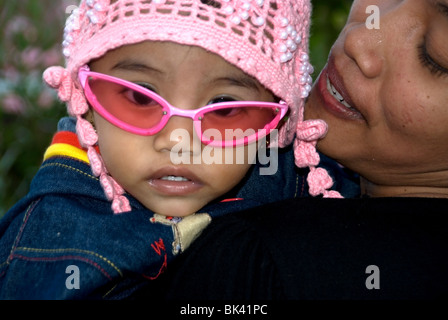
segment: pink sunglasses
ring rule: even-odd
[[[141,135],[153,135],[161,131],[172,116],[178,116],[191,118],[196,132],[202,143],[217,147],[233,147],[252,143],[265,136],[277,127],[278,123],[286,114],[288,107],[284,101],[277,103],[254,101],[235,101],[215,103],[193,110],[186,110],[177,108],[171,105],[164,99],[154,92],[135,83],[107,75],[90,71],[88,66],[80,68],[78,76],[86,98],[96,112],[112,124],[131,133]]]

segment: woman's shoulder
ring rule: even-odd
[[[236,237],[242,237],[238,241],[253,241],[257,237],[267,239],[272,237],[273,240],[294,237],[298,238],[315,232],[317,226],[321,229],[328,229],[331,234],[339,230],[347,232],[347,228],[351,227],[355,230],[361,228],[372,228],[381,226],[385,228],[400,225],[402,229],[409,228],[422,229],[434,227],[440,228],[448,226],[447,210],[448,206],[448,199],[434,198],[372,198],[338,199],[305,197],[285,200],[267,204],[215,218],[210,225],[204,232],[203,238],[223,238],[227,241],[235,241]]]
[[[448,221],[445,217],[448,199],[391,198],[333,199],[299,198],[265,205],[214,219],[210,225],[184,254],[170,273],[172,288],[169,293],[169,297],[209,299],[238,298],[338,299],[342,298],[369,299],[427,297],[445,293],[438,279],[448,265],[445,253],[448,249]],[[371,266],[378,268],[385,288],[381,290],[371,290],[366,286],[367,272]],[[431,277],[421,277],[430,273]],[[410,290],[419,286],[420,290]]]

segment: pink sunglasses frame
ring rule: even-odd
[[[258,140],[267,135],[276,128],[281,119],[287,114],[288,106],[283,100],[278,103],[257,101],[235,101],[212,104],[193,110],[180,109],[173,106],[159,95],[154,92],[139,85],[122,79],[104,74],[91,71],[88,66],[84,66],[79,69],[78,78],[83,89],[86,98],[94,109],[104,118],[112,124],[126,131],[134,134],[146,136],[155,134],[162,130],[172,116],[180,116],[192,119],[195,131],[203,144],[209,145],[215,147],[234,147],[249,144]],[[164,115],[156,126],[145,129],[139,128],[122,121],[110,113],[100,104],[95,95],[91,90],[87,80],[91,76],[95,78],[113,82],[120,85],[124,85],[129,88],[149,97],[157,102],[161,105]],[[279,111],[273,120],[265,125],[264,129],[259,129],[257,133],[235,140],[227,141],[209,140],[205,139],[202,132],[201,121],[204,114],[212,110],[217,110],[229,107],[258,107],[275,108]]]

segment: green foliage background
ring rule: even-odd
[[[0,0],[0,217],[15,203],[27,193],[31,180],[41,164],[43,154],[55,131],[58,119],[66,114],[65,107],[57,100],[56,93],[46,87],[42,81],[42,72],[50,65],[63,65],[60,46],[64,24],[69,6],[78,4],[78,0],[18,0],[14,1]],[[352,1],[348,0],[327,1],[313,0],[313,21],[311,30],[310,51],[311,61],[315,68],[314,76],[318,75],[325,63],[331,46],[343,26]]]

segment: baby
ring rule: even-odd
[[[281,159],[275,148],[289,146],[295,135],[296,124],[302,122],[301,109],[310,89],[312,68],[308,60],[308,37],[311,7],[309,1],[241,0],[202,1],[184,0],[84,0],[66,23],[63,45],[66,67],[51,67],[44,72],[44,80],[58,91],[59,98],[67,104],[70,117],[61,120],[58,131],[44,157],[44,161],[31,186],[30,193],[7,213],[0,226],[0,299],[54,299],[123,298],[128,296],[141,284],[158,276],[175,255],[185,250],[214,216],[285,198],[304,196],[305,179],[294,171],[293,162]],[[287,162],[278,164],[279,173],[264,176],[253,168],[263,169],[263,159],[256,160],[257,155],[266,154],[269,143],[271,161]],[[327,190],[329,176],[324,174],[321,179],[309,180],[314,194],[339,197],[339,192]],[[315,173],[316,151],[304,134],[302,167],[310,166]],[[313,127],[304,126],[302,131],[314,134]]]

